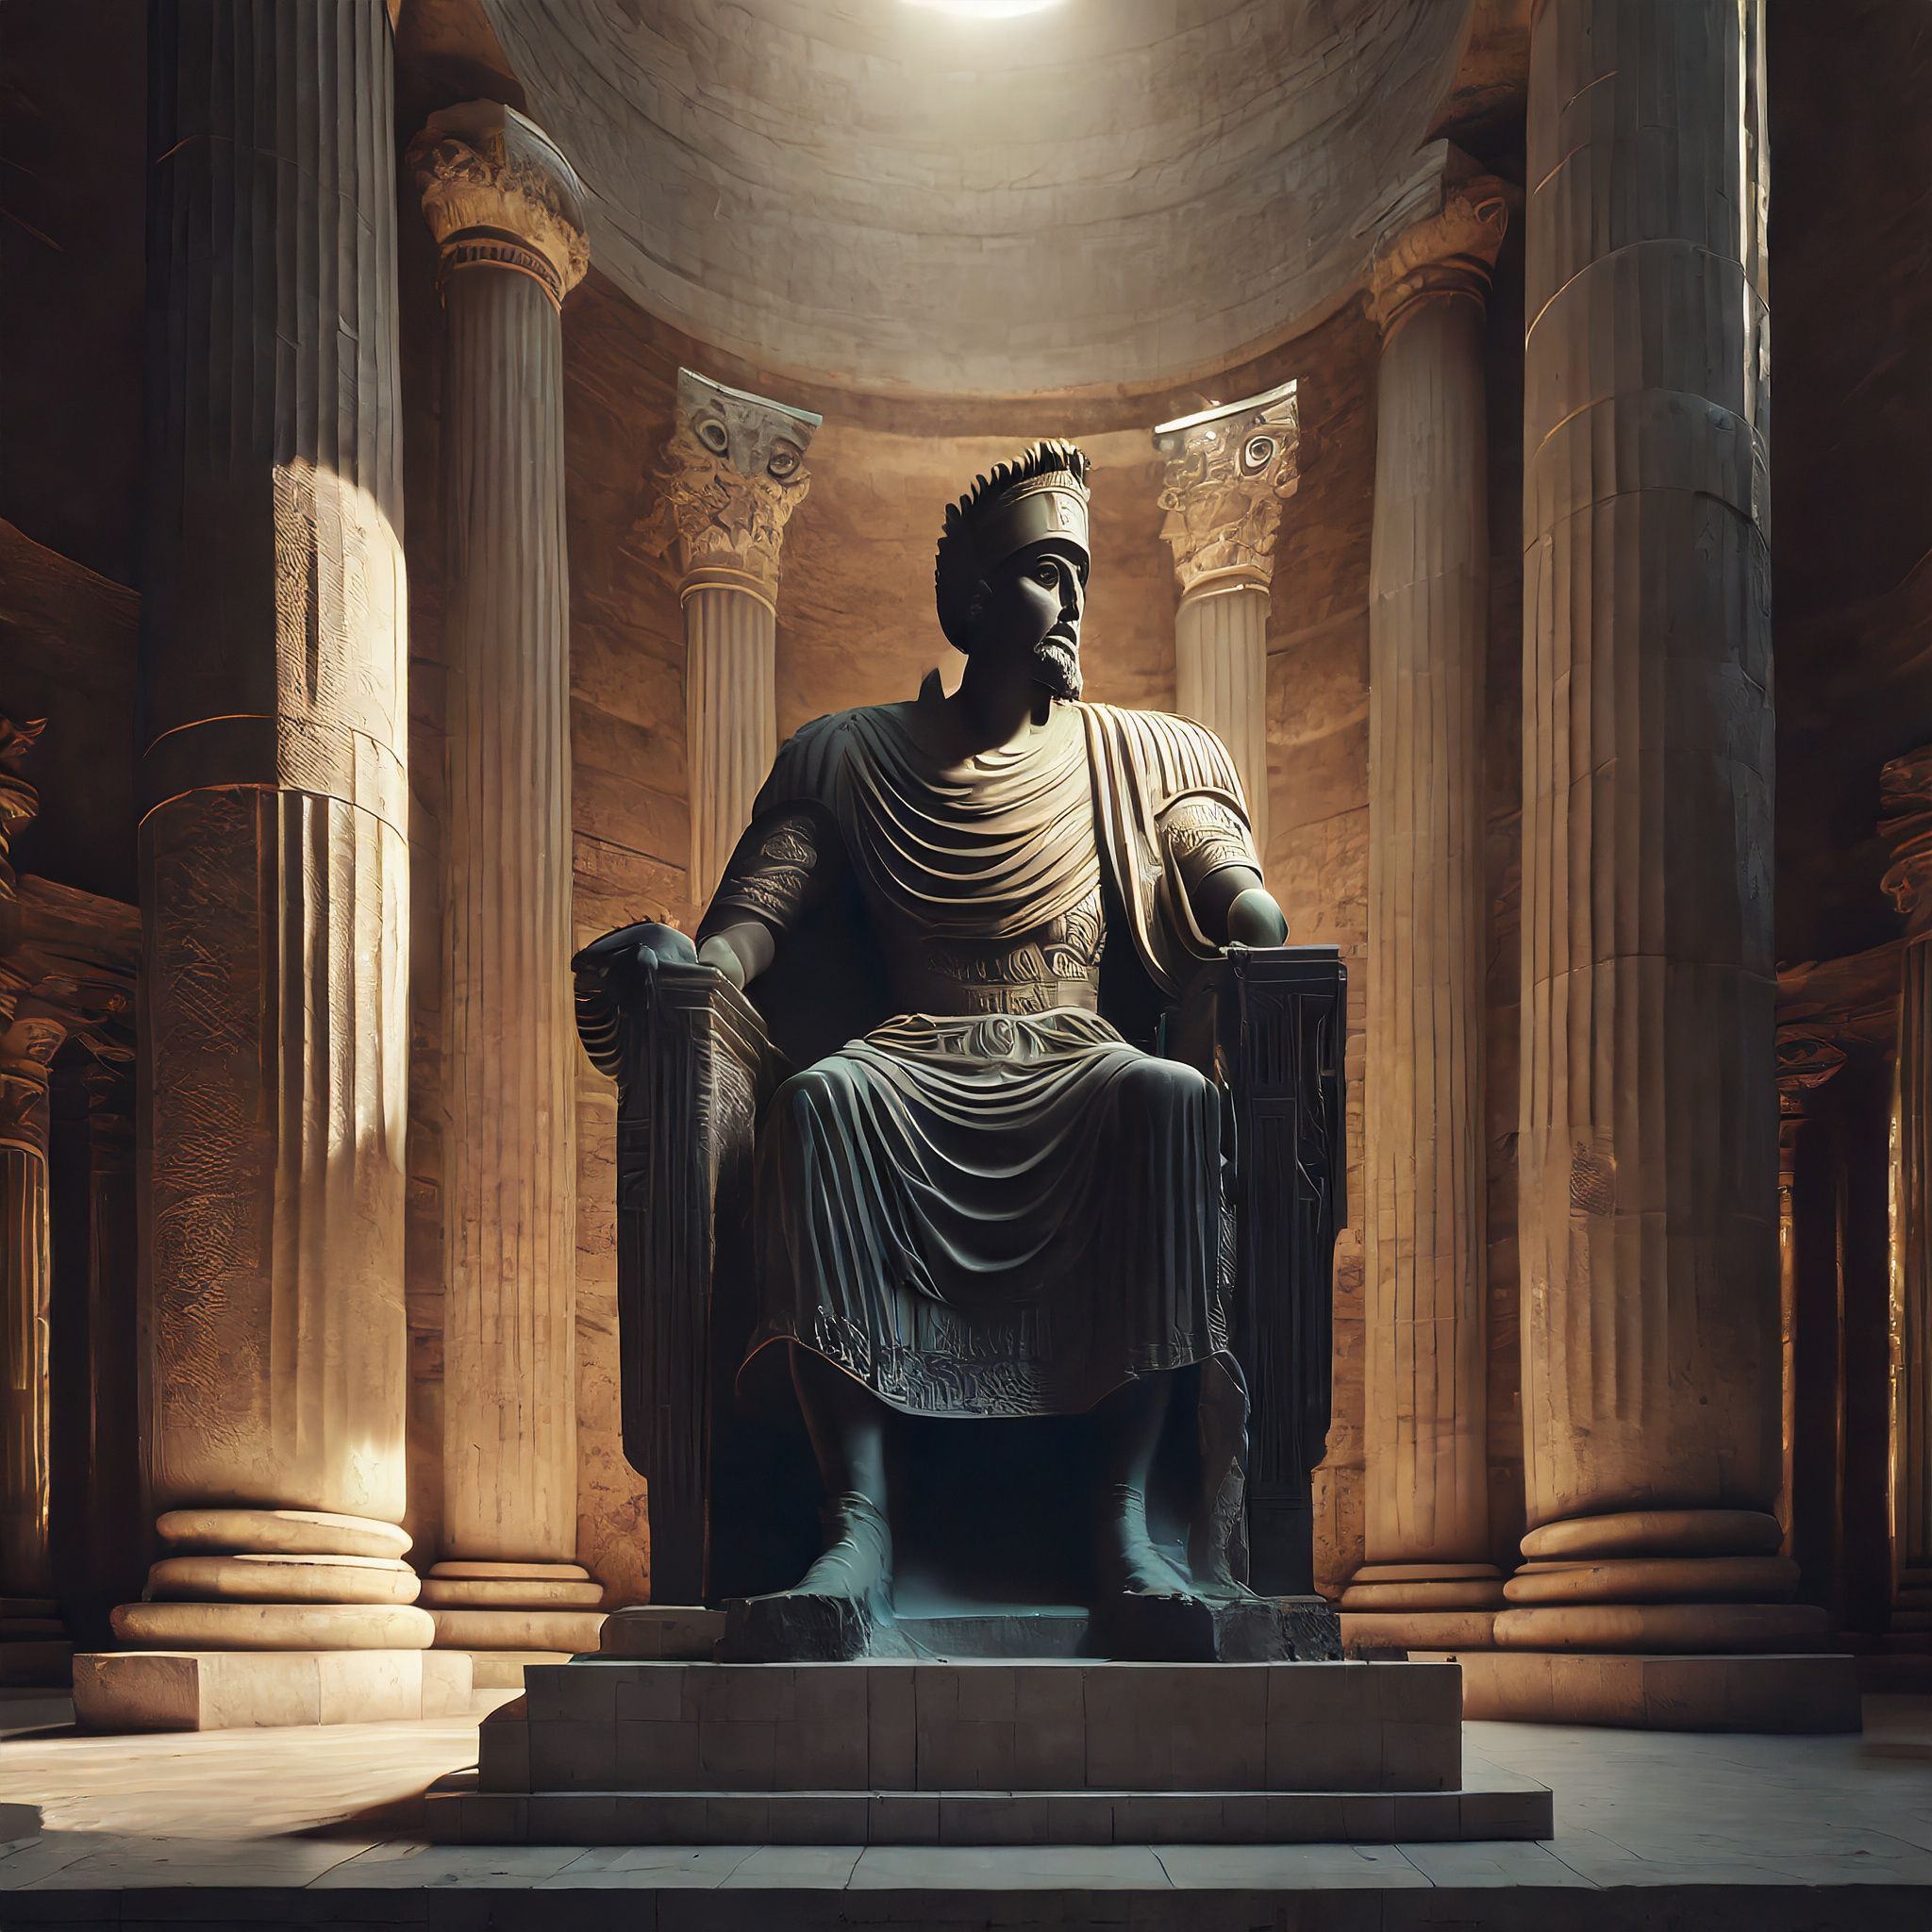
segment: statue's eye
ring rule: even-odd
[[[1051,586],[1057,581],[1058,574],[1058,566],[1052,558],[1041,558],[1035,567],[1035,575],[1040,582]]]

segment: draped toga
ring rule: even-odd
[[[903,1411],[934,1416],[1024,1416],[1083,1411],[1128,1378],[1201,1361],[1226,1347],[1229,1295],[1220,1092],[1200,1072],[1133,1045],[1100,1010],[1103,957],[1124,947],[1152,988],[1170,997],[1215,949],[1191,915],[1189,888],[1227,863],[1257,867],[1232,760],[1211,732],[1176,717],[1057,702],[1045,722],[1009,748],[967,755],[948,747],[952,725],[934,676],[916,704],[868,708],[816,721],[784,745],[705,922],[705,931],[756,917],[786,939],[835,894],[881,971],[884,1005],[876,1024],[792,1076],[775,1093],[759,1129],[753,1202],[757,1314],[750,1353],[785,1339],[814,1349]]]

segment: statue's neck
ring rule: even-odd
[[[983,650],[969,658],[958,691],[946,702],[970,754],[1009,747],[1046,724],[1052,712],[1052,695],[1036,680],[1028,658],[996,658]]]

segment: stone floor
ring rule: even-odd
[[[419,1837],[420,1794],[432,1778],[475,1760],[474,1720],[113,1740],[75,1734],[60,1700],[16,1695],[0,1705],[0,1802],[41,1806],[41,1833],[0,1846],[0,1929],[48,1924],[564,1927],[621,1925],[633,1932],[803,1926],[1088,1926],[1154,1932],[1265,1926],[1290,1932],[1401,1932],[1407,1927],[1663,1927],[1678,1932],[1803,1932],[1840,1924],[1890,1932],[1932,1928],[1932,1698],[1873,1697],[1863,1737],[1708,1736],[1469,1724],[1468,1753],[1554,1787],[1557,1833],[1546,1843],[1374,1846],[941,1849],[431,1847]]]

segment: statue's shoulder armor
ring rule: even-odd
[[[755,804],[755,816],[791,804],[810,803],[828,806],[841,757],[849,738],[852,722],[863,708],[824,715],[802,725],[780,746],[771,772]]]
[[[1116,754],[1133,761],[1143,793],[1157,815],[1172,801],[1186,794],[1204,791],[1225,795],[1239,804],[1245,815],[1245,801],[1231,754],[1212,729],[1178,714],[1098,704],[1082,704]]]

